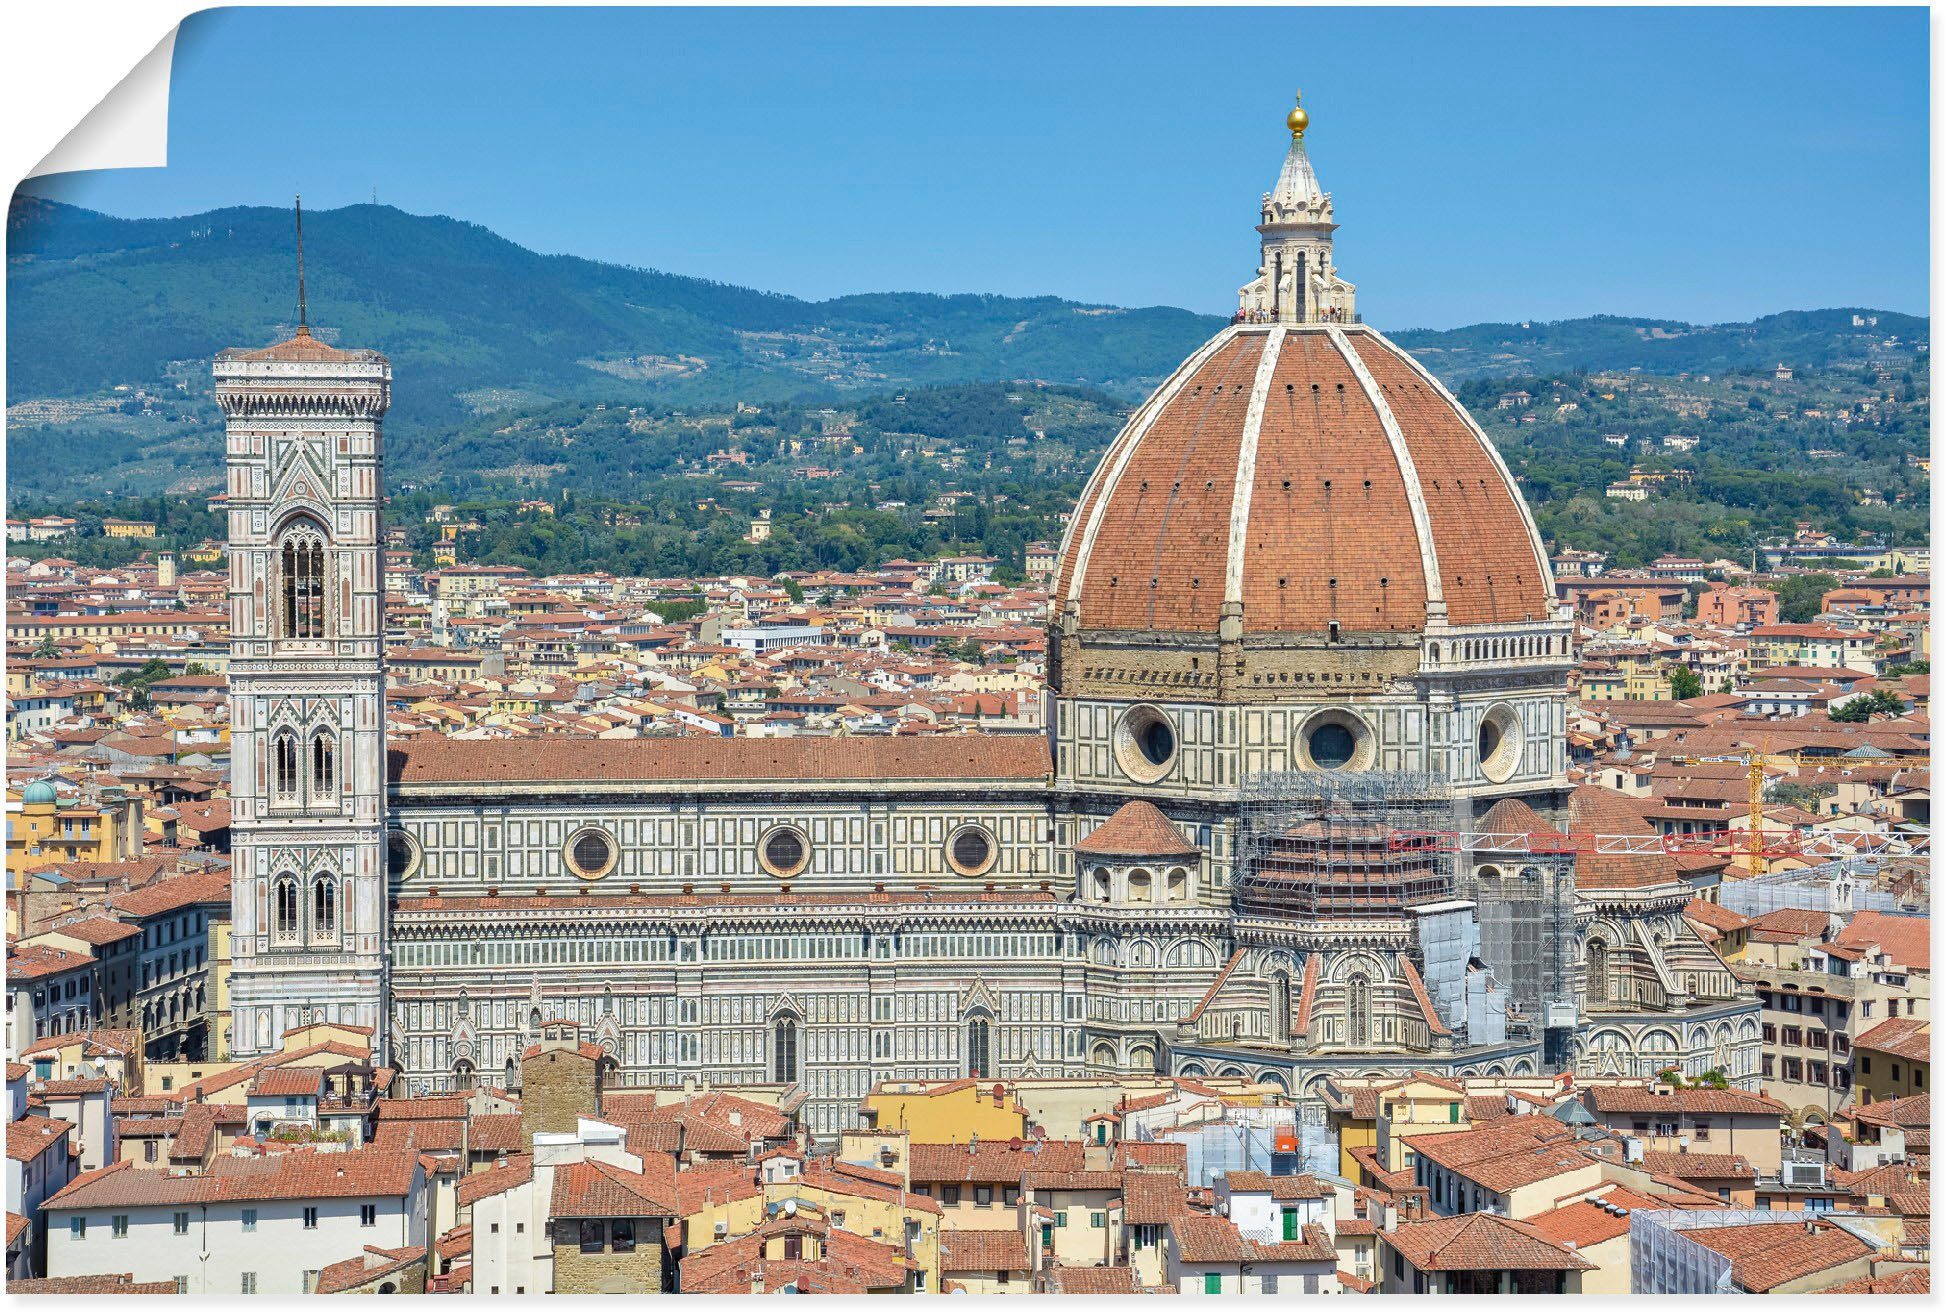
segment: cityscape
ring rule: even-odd
[[[722,358],[652,350],[580,359],[614,394],[414,374],[411,356],[340,326],[344,238],[300,201],[275,222],[293,310],[205,357],[7,397],[7,1289],[38,1294],[1927,1294],[1930,1285],[1929,320],[1863,306],[1701,329],[1597,321],[1383,334],[1335,249],[1363,220],[1309,154],[1316,117],[1355,112],[1306,96],[1241,112],[1266,174],[1236,197],[1240,277],[1229,316],[1145,312],[1143,352],[1069,340],[1069,369],[932,376],[894,358],[954,352],[874,327],[750,330]],[[53,286],[64,207],[16,197],[12,228],[46,244],[9,276]]]

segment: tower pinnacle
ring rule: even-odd
[[[1336,229],[1331,195],[1322,189],[1303,143],[1311,121],[1298,93],[1285,121],[1292,138],[1273,190],[1263,194],[1260,225],[1262,257],[1255,279],[1239,289],[1240,321],[1301,323],[1354,321],[1354,287],[1336,274],[1332,259],[1332,235]]]
[[[294,211],[296,231],[296,251],[298,306],[298,336],[309,336],[304,272],[302,226],[302,204],[300,195],[294,195]]]

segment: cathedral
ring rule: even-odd
[[[1333,259],[1334,207],[1310,164],[1297,105],[1284,164],[1259,208],[1260,264],[1232,323],[1195,351],[1132,416],[1082,491],[1051,592],[1048,735],[385,742],[380,519],[388,361],[311,335],[217,357],[215,390],[227,424],[234,862],[232,1049],[250,1056],[310,1019],[366,1025],[413,1093],[518,1082],[519,1058],[547,1022],[572,1024],[622,1085],[764,1085],[796,1089],[815,1134],[836,1135],[876,1080],[1145,1072],[1256,1077],[1302,1095],[1334,1074],[1722,1071],[1737,1085],[1757,1080],[1757,1008],[1678,914],[1692,894],[1667,859],[1530,857],[1490,838],[1602,823],[1602,805],[1568,784],[1564,724],[1574,633],[1518,485],[1474,420],[1417,360],[1362,323]]]

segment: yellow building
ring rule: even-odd
[[[1927,1021],[1892,1018],[1859,1035],[1854,1044],[1856,1099],[1863,1104],[1929,1093],[1930,1025]]]
[[[7,868],[10,873],[60,862],[86,861],[109,862],[116,860],[122,848],[118,813],[72,802],[63,805],[51,782],[36,779],[8,798]]]
[[[1002,1086],[968,1079],[941,1083],[890,1081],[879,1083],[862,1102],[862,1113],[868,1128],[906,1131],[913,1144],[938,1144],[967,1141],[971,1135],[983,1141],[1003,1141],[1026,1137],[1028,1117],[1019,1100]]]
[[[157,525],[152,522],[107,518],[102,521],[103,535],[110,538],[137,539],[151,539],[157,536]]]

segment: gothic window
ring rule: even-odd
[[[336,785],[334,743],[330,732],[320,731],[312,738],[311,791],[313,799],[329,799],[335,791]]]
[[[1604,941],[1594,938],[1588,943],[1586,951],[1586,999],[1588,1007],[1609,1001],[1611,997],[1611,988],[1609,978],[1608,948]]]
[[[1273,976],[1271,990],[1269,1023],[1269,1033],[1275,1043],[1285,1043],[1290,1040],[1292,1029],[1292,1002],[1290,977],[1284,973]]]
[[[476,1088],[476,1068],[472,1062],[462,1059],[455,1063],[453,1074],[455,1091],[470,1092]]]
[[[291,639],[319,639],[325,637],[324,534],[313,521],[302,520],[285,533],[279,553],[280,622],[278,636]]]
[[[315,937],[331,937],[337,934],[337,890],[335,881],[329,877],[321,877],[313,884],[312,917],[312,931]]]
[[[300,916],[298,883],[295,876],[286,875],[277,879],[273,887],[273,923],[275,935],[281,938],[295,937],[299,931]]]
[[[295,804],[299,799],[299,749],[296,734],[287,730],[274,735],[272,757],[272,781],[273,801],[285,804]]]
[[[1360,1048],[1372,1043],[1372,998],[1371,981],[1364,972],[1351,977],[1348,983],[1347,998],[1349,1044]]]
[[[799,1076],[798,1053],[798,1025],[796,1020],[790,1017],[780,1017],[775,1021],[773,1035],[772,1073],[773,1083],[792,1084],[797,1082]]]
[[[991,1023],[987,1018],[975,1017],[968,1022],[966,1040],[967,1044],[968,1076],[975,1078],[987,1078],[992,1075],[991,1054]]]

